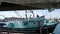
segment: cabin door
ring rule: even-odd
[[[37,24],[38,24],[39,27],[40,25],[40,21],[39,20]]]

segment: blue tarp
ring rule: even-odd
[[[57,25],[53,33],[56,34],[60,34],[60,23],[58,24]]]
[[[0,22],[0,27],[2,27],[7,24],[1,23]]]

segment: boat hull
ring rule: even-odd
[[[26,32],[31,33],[40,33],[40,27],[30,28],[13,28],[3,27],[1,28],[0,26],[0,30],[3,32],[7,32],[18,33],[28,33]],[[46,33],[48,31],[44,28],[47,27],[48,29],[48,30],[50,33],[53,32],[53,31],[55,28],[57,24],[53,25],[52,25],[48,27],[49,26],[43,26],[45,27],[41,28],[42,32],[43,32]],[[45,32],[45,31],[46,31],[46,32]]]

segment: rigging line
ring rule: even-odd
[[[19,15],[17,11],[14,11],[16,14],[22,18],[20,15],[20,13]]]

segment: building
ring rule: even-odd
[[[1,11],[5,10],[3,11],[8,10],[27,10],[30,9],[28,10],[35,9],[43,9],[56,8],[60,8],[60,0],[0,0],[0,11]]]
[[[11,18],[6,18],[3,20],[7,21],[18,20],[16,21],[24,20],[24,18],[20,18],[14,17],[9,17]]]

